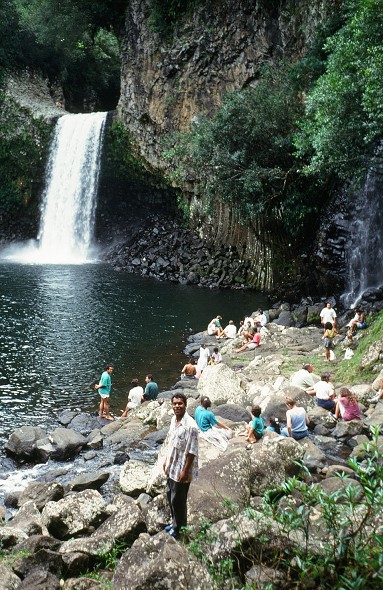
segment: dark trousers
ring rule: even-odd
[[[167,497],[172,516],[173,528],[176,533],[179,533],[181,528],[187,526],[187,497],[190,485],[190,483],[180,483],[168,478],[166,490]]]

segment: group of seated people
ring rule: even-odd
[[[132,379],[131,383],[132,387],[128,394],[128,401],[125,409],[121,415],[121,418],[125,418],[130,411],[138,407],[143,403],[147,401],[151,401],[156,400],[159,392],[157,383],[153,380],[153,376],[149,373],[145,378],[146,385],[145,390],[139,384],[138,378]]]

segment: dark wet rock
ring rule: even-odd
[[[62,558],[67,574],[72,576],[80,574],[88,570],[91,560],[89,555],[81,551],[75,551],[71,552],[62,554]]]
[[[109,479],[109,472],[92,472],[90,473],[85,473],[81,474],[74,479],[70,481],[69,485],[69,489],[76,492],[81,491],[88,489],[92,489],[99,490],[104,483]]]
[[[93,416],[87,413],[79,413],[75,416],[74,416],[67,426],[69,428],[75,431],[80,433],[85,436],[95,429],[97,429],[99,425],[99,420],[98,416]]]
[[[77,416],[79,412],[74,410],[65,409],[57,415],[57,419],[59,423],[65,426],[68,426],[75,416]]]
[[[291,312],[289,311],[282,311],[279,315],[277,319],[273,320],[273,324],[274,323],[281,326],[288,327],[293,325],[294,324],[294,320]]]
[[[59,541],[50,536],[44,535],[32,535],[17,545],[16,550],[21,552],[24,551],[28,553],[35,553],[43,549],[48,549],[52,551],[57,551],[61,545],[61,541]]]
[[[11,435],[5,445],[5,451],[10,455],[18,460],[33,460],[39,458],[39,452],[37,446],[37,442],[47,436],[46,433],[42,428],[33,426],[23,426],[23,427],[16,429]]]
[[[60,500],[64,495],[64,487],[59,483],[55,482],[47,483],[31,482],[20,494],[18,501],[18,507],[22,506],[25,502],[31,501],[35,504],[37,509],[41,511],[47,502]]]
[[[51,572],[52,574],[62,570],[62,558],[60,553],[47,549],[41,549],[31,555],[20,557],[16,559],[13,565],[13,570],[19,577],[24,578],[29,577],[36,572]]]
[[[113,463],[116,465],[122,465],[126,463],[130,458],[126,451],[119,451],[115,453]]]
[[[5,493],[4,498],[4,505],[8,508],[17,508],[19,505],[19,498],[21,494],[21,491],[11,491],[13,492],[9,492]]]
[[[144,440],[153,442],[157,444],[162,444],[164,441],[166,437],[168,431],[169,430],[164,428],[164,429],[159,430],[148,433],[145,437]]]
[[[68,459],[78,454],[85,445],[86,447],[86,438],[79,433],[69,429],[57,428],[50,434],[49,439],[53,447],[53,451],[50,455],[51,458],[56,460],[63,461]]]
[[[215,415],[225,420],[229,420],[233,422],[240,422],[244,421],[248,422],[252,417],[250,413],[246,409],[241,406],[237,404],[223,404],[218,406],[214,406],[212,409]]]
[[[43,571],[39,572],[36,571],[29,575],[24,579],[20,585],[17,590],[60,590],[60,580],[54,575],[52,573]]]

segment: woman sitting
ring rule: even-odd
[[[254,350],[255,348],[260,346],[260,343],[261,337],[260,333],[256,331],[253,336],[251,342],[245,342],[245,344],[240,348],[234,351],[237,353],[247,350]]]
[[[294,438],[295,440],[299,440],[308,436],[308,429],[307,427],[310,421],[304,408],[296,405],[296,401],[292,398],[288,397],[286,400],[286,404],[288,408],[286,415],[286,427],[282,428],[281,435]]]
[[[203,397],[201,400],[201,405],[196,408],[194,418],[200,431],[200,435],[208,442],[224,450],[227,448],[228,442],[232,435],[231,429],[224,424],[218,421],[215,415],[209,409],[211,406],[211,400],[207,397]]]
[[[216,335],[214,336],[219,337],[222,335],[223,331],[220,321],[223,319],[220,315],[217,315],[215,319],[214,317],[209,324],[207,328],[207,334],[211,336]]]
[[[334,392],[334,388],[330,381],[331,377],[330,373],[323,373],[321,376],[321,380],[305,391],[310,395],[316,395],[317,405],[333,413],[335,409]]]
[[[341,416],[345,421],[356,420],[361,420],[361,414],[359,404],[355,395],[347,388],[343,387],[340,391],[340,395],[336,402],[335,417],[337,419]]]
[[[363,312],[360,308],[356,308],[355,310],[355,314],[353,318],[347,325],[351,330],[352,333],[355,333],[357,329],[362,329],[366,328],[365,314]]]

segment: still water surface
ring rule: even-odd
[[[242,317],[265,304],[264,297],[254,292],[207,290],[165,283],[117,272],[104,264],[64,265],[30,265],[2,263],[0,267],[0,297],[2,328],[0,332],[0,353],[1,357],[0,394],[1,446],[12,430],[24,424],[41,425],[48,429],[54,425],[57,411],[68,408],[97,412],[99,398],[93,387],[106,363],[112,362],[115,366],[110,407],[118,415],[126,403],[131,379],[137,376],[143,386],[145,373],[152,372],[162,391],[168,389],[177,379],[185,360],[183,350],[189,333],[205,330],[210,319],[218,313],[224,317],[223,324],[232,318],[237,324]]]

